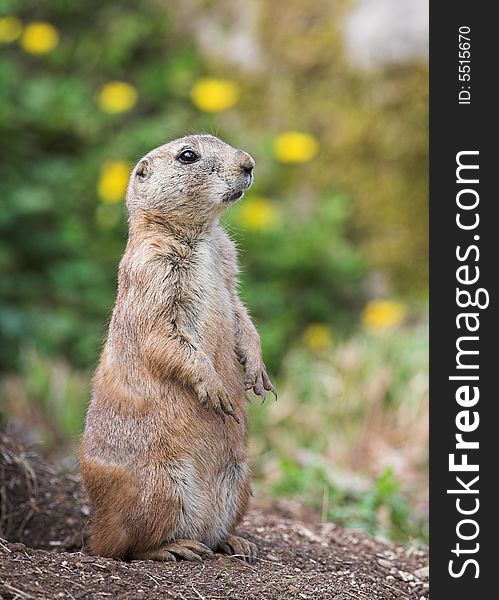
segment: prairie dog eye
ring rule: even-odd
[[[194,151],[190,150],[186,150],[182,152],[177,156],[177,160],[185,164],[190,164],[196,162],[199,158],[199,157]]]

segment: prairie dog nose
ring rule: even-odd
[[[239,149],[239,155],[240,167],[243,172],[250,174],[255,166],[255,162],[253,158],[247,153]]]

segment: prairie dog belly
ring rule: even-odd
[[[250,470],[246,461],[230,462],[217,474],[213,473],[207,477],[200,474],[193,461],[188,459],[180,459],[166,468],[181,501],[181,513],[178,525],[175,531],[170,534],[166,542],[176,539],[197,539],[213,549],[232,529],[239,519],[241,508],[241,500],[245,500],[249,493]]]
[[[234,321],[234,308],[232,299],[229,291],[224,283],[223,271],[219,254],[210,242],[206,242],[197,249],[189,277],[188,294],[190,301],[185,306],[185,324],[190,330],[193,336],[200,345],[208,354],[212,354],[212,350],[224,342],[229,347],[234,348],[234,333],[232,327],[226,327]]]

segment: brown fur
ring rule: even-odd
[[[222,211],[251,184],[254,161],[246,152],[234,149],[211,135],[196,135],[176,140],[156,149],[139,162],[132,173],[127,194],[129,217],[129,238],[120,266],[117,298],[106,341],[93,381],[93,391],[80,451],[81,474],[93,507],[91,550],[98,555],[122,558],[157,558],[172,561],[172,554],[189,558],[203,544],[213,549],[253,556],[255,547],[231,534],[247,510],[250,494],[250,474],[245,455],[246,429],[246,389],[252,388],[260,396],[273,389],[262,361],[259,337],[236,292],[237,262],[235,246],[217,220]],[[192,164],[182,163],[178,156],[187,148],[200,157]],[[245,365],[245,376],[238,365],[238,361]]]

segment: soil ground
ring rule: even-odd
[[[175,563],[144,561],[124,562],[87,555],[85,551],[85,534],[90,512],[76,476],[61,472],[20,448],[10,439],[0,434],[0,600],[85,599],[103,598],[208,600],[295,599],[375,600],[426,599],[429,595],[427,550],[382,544],[362,533],[340,528],[331,523],[312,522],[305,511],[297,510],[292,503],[257,502],[238,532],[258,545],[259,557],[255,565],[246,564],[237,558],[218,555],[201,563],[182,561]]]

